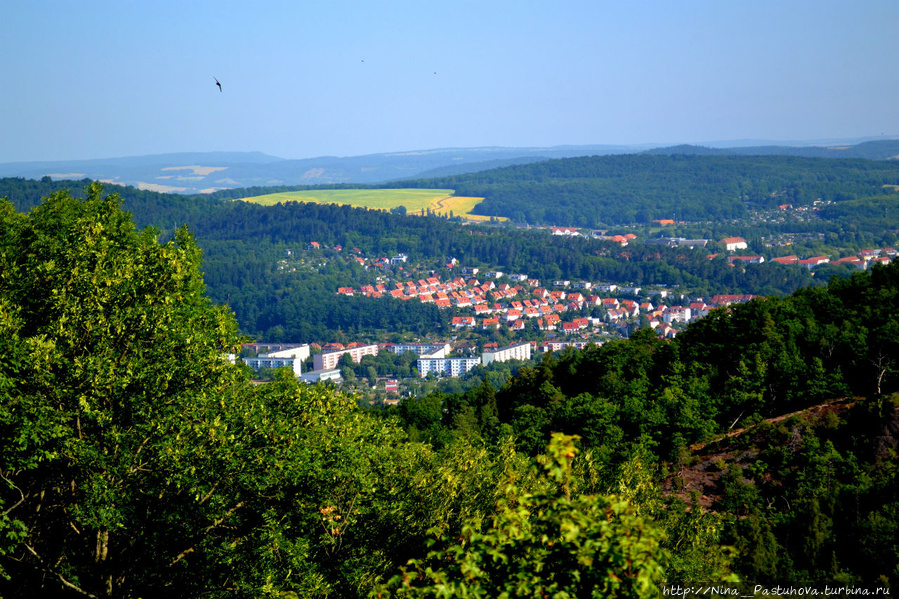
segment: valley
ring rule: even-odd
[[[425,550],[435,529],[459,534],[487,518],[501,535],[519,525],[505,500],[542,510],[527,526],[556,526],[555,519],[578,518],[586,526],[560,546],[610,538],[596,526],[622,527],[617,539],[641,538],[654,548],[637,560],[656,584],[687,584],[701,579],[769,585],[777,581],[890,587],[895,567],[897,395],[899,391],[897,220],[899,166],[895,162],[766,156],[619,156],[569,159],[378,188],[326,189],[255,188],[182,195],[51,179],[0,179],[4,225],[0,241],[0,326],[7,351],[0,363],[0,442],[27,478],[8,465],[0,471],[12,490],[1,496],[16,521],[78,541],[70,522],[18,510],[55,478],[15,439],[29,439],[59,468],[69,468],[24,413],[43,414],[41,427],[81,448],[85,429],[101,443],[129,443],[124,459],[153,454],[159,465],[123,463],[112,481],[126,505],[153,505],[151,516],[118,515],[134,532],[126,543],[151,588],[157,575],[189,589],[193,580],[170,569],[194,551],[221,556],[187,570],[228,580],[228,559],[267,564],[256,554],[290,538],[320,549],[293,557],[311,576],[291,588],[395,590],[405,580],[369,581],[439,555]],[[155,560],[150,536],[184,534],[152,523],[182,519],[213,523],[189,533],[209,547]],[[484,200],[470,207],[485,219],[471,220],[445,202],[454,192]],[[512,543],[539,561],[546,544],[528,535]],[[485,537],[473,536],[464,560],[490,554]],[[190,501],[154,472],[170,472],[198,498]],[[0,565],[18,579],[34,572],[0,555]],[[30,533],[10,523],[9,548]],[[354,561],[354,554],[383,556],[383,562]],[[457,552],[452,540],[437,541],[440,551]],[[153,497],[128,482],[138,475]],[[269,205],[235,199],[267,197]],[[430,572],[455,565],[437,561]]]

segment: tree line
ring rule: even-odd
[[[454,189],[457,194],[486,198],[475,209],[478,214],[508,217],[518,223],[587,227],[598,227],[637,223],[648,223],[656,219],[674,219],[688,221],[722,221],[746,218],[748,208],[773,208],[781,204],[810,205],[816,200],[842,201],[859,199],[883,193],[883,185],[899,185],[899,167],[894,160],[834,159],[787,156],[711,156],[688,154],[632,154],[558,159],[462,175],[404,183],[404,185]]]

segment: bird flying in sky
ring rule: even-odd
[[[218,87],[220,92],[222,92],[222,86],[220,82],[214,77],[216,84]]]

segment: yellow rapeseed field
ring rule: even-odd
[[[357,207],[384,210],[390,210],[404,205],[408,214],[424,214],[428,209],[439,215],[448,216],[451,211],[453,215],[472,220],[488,220],[490,217],[468,214],[484,198],[474,197],[462,197],[453,195],[453,190],[439,189],[343,189],[341,190],[311,190],[277,193],[245,198],[239,200],[268,206],[292,201],[347,205]]]

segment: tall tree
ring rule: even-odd
[[[42,586],[52,594],[62,588],[88,596],[125,596],[151,583],[141,572],[165,573],[187,547],[170,541],[182,535],[185,524],[163,505],[191,508],[179,515],[196,517],[211,529],[225,523],[233,506],[220,505],[209,513],[203,500],[209,490],[188,481],[184,438],[215,434],[214,413],[245,377],[224,356],[239,344],[235,322],[227,311],[209,302],[199,270],[200,250],[185,230],[179,230],[171,241],[160,245],[153,230],[136,231],[128,214],[121,211],[118,196],[103,194],[102,185],[92,184],[83,202],[59,191],[27,214],[18,214],[9,202],[0,203],[0,333],[5,350],[0,357],[0,486],[0,537],[14,538],[17,543],[0,551],[0,571],[12,577],[20,596],[34,596]],[[185,499],[187,489],[197,498]]]

